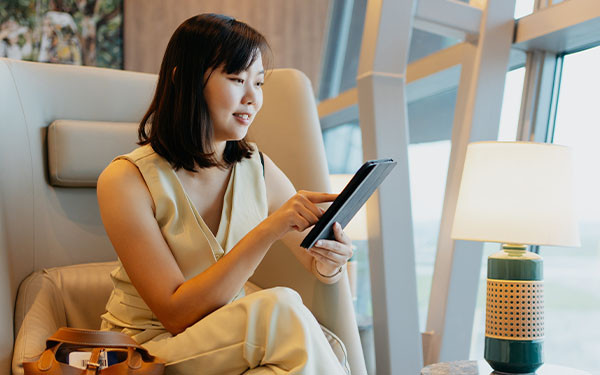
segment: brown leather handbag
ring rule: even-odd
[[[23,362],[25,375],[90,375],[94,374],[111,375],[158,375],[164,373],[164,362],[149,354],[147,350],[139,345],[135,341],[125,334],[118,332],[88,330],[69,328],[61,328],[46,340],[46,349],[38,360],[34,362]],[[84,369],[69,365],[69,354],[73,352],[90,352],[91,355]],[[108,361],[108,367],[101,368],[100,356],[103,351],[110,354],[113,364]]]

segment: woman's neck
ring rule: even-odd
[[[226,141],[222,141],[224,142],[216,142],[213,147],[214,153],[214,157],[217,162],[222,162],[226,145]]]

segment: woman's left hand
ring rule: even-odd
[[[351,239],[344,233],[339,223],[335,223],[333,229],[335,240],[320,240],[308,251],[316,260],[317,271],[324,276],[328,276],[337,273],[340,267],[347,263],[353,254]]]

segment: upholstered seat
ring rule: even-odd
[[[94,68],[32,63],[0,59],[0,162],[3,175],[0,181],[0,280],[0,326],[2,332],[15,332],[15,336],[8,334],[0,336],[0,373],[10,373],[13,344],[16,358],[33,358],[46,338],[61,325],[92,328],[99,327],[99,317],[112,286],[108,274],[115,262],[115,254],[102,226],[96,201],[95,180],[106,164],[116,155],[127,152],[135,147],[135,137],[129,138],[128,128],[139,121],[151,98],[156,80],[154,75]],[[294,70],[276,70],[269,74],[264,88],[265,104],[251,129],[251,136],[291,179],[297,189],[324,191],[328,189],[327,169],[319,124],[310,83],[304,75]],[[250,280],[264,288],[280,285],[297,289],[305,303],[321,323],[339,336],[346,346],[353,375],[366,373],[348,285],[346,277],[334,285],[324,285],[303,269],[289,250],[277,242]],[[14,339],[20,330],[27,333],[15,343]],[[14,361],[13,372],[20,373],[19,362]],[[27,330],[29,323],[45,327]],[[47,128],[53,122],[57,124],[50,135]]]
[[[13,373],[22,373],[21,363],[25,361],[35,361],[45,348],[45,340],[60,327],[71,327],[91,329],[98,329],[100,325],[100,316],[105,310],[105,305],[112,288],[110,272],[116,268],[118,263],[113,261],[109,262],[89,263],[51,268],[34,272],[21,283],[15,309],[15,329],[17,333],[13,356]],[[322,326],[323,331],[339,361],[345,368],[349,368],[348,357],[345,348],[338,337],[326,328]],[[250,283],[246,288],[247,294],[260,290],[260,288]]]
[[[116,261],[111,262],[91,263],[59,267],[37,271],[23,281],[19,289],[19,294],[15,308],[15,331],[19,333],[14,347],[15,373],[19,368],[19,362],[36,360],[45,348],[45,340],[60,327],[72,327],[92,329],[98,329],[100,325],[100,316],[104,311],[106,302],[112,289],[112,284],[109,273],[118,265]]]

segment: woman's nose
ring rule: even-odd
[[[249,105],[254,104],[257,102],[258,95],[257,93],[257,89],[253,87],[249,87],[245,92],[245,94],[243,98],[242,99],[243,104]]]

